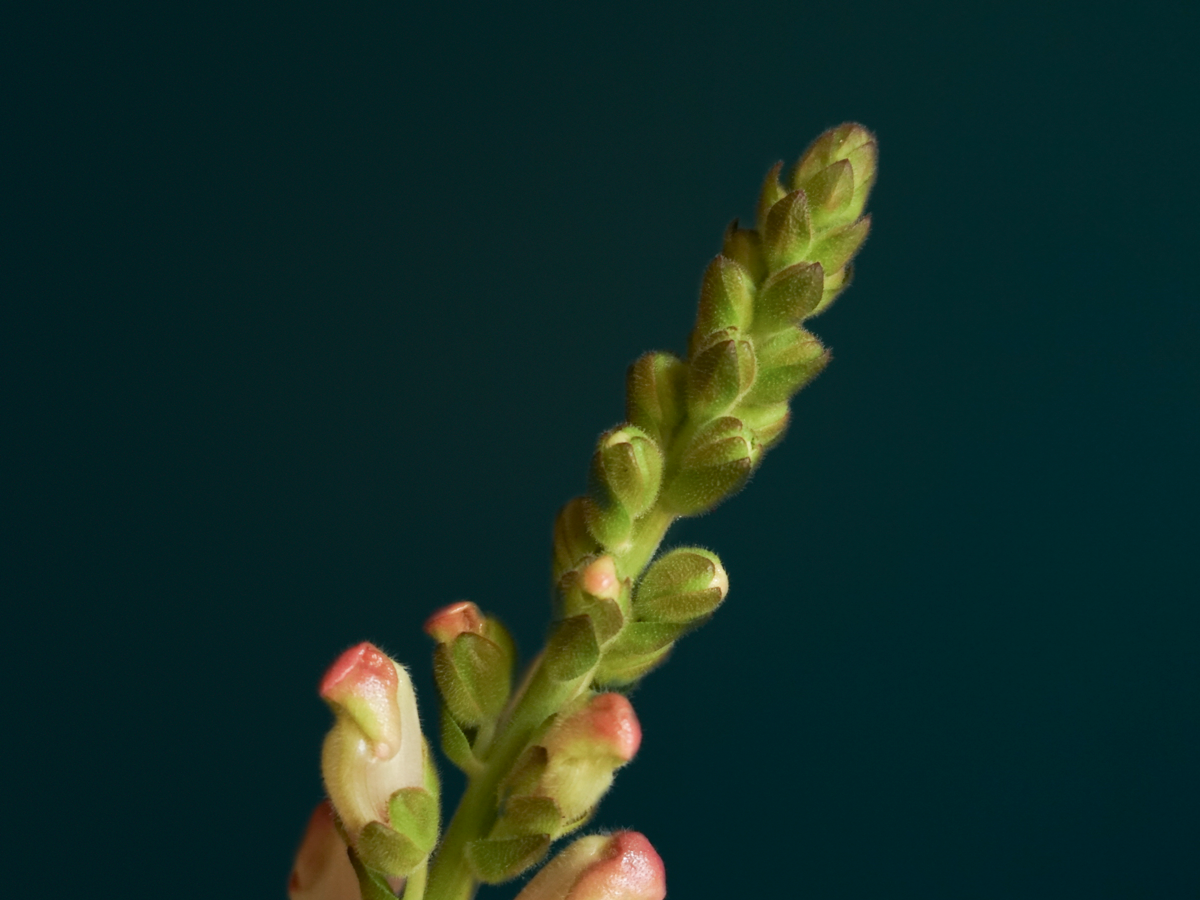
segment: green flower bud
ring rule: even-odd
[[[867,215],[850,224],[832,230],[822,235],[818,241],[811,249],[809,254],[810,258],[821,264],[826,273],[831,273],[841,269],[856,255],[866,238],[870,228],[871,216]]]
[[[434,652],[434,675],[447,709],[456,722],[467,728],[476,727],[497,717],[508,701],[511,691],[511,679],[515,650],[511,637],[498,621],[483,618],[474,604],[458,603],[445,608],[432,616],[426,626],[426,631],[441,641]]]
[[[808,196],[813,219],[818,228],[825,229],[849,224],[861,215],[876,177],[877,146],[871,133],[857,123],[847,123],[828,131],[814,142],[799,161],[791,177],[792,188],[804,190]]]
[[[738,407],[738,416],[745,426],[751,430],[764,449],[768,448],[779,440],[785,432],[790,421],[790,409],[787,401],[763,405],[744,403]]]
[[[641,742],[641,728],[630,702],[620,693],[590,695],[555,717],[547,731],[537,741],[541,751],[532,748],[524,754],[503,786],[503,808],[491,837],[533,832],[548,833],[554,839],[582,824],[611,785],[616,769],[631,761]],[[526,798],[543,798],[540,803]]]
[[[727,227],[723,240],[722,255],[735,261],[745,269],[755,284],[761,283],[767,272],[766,263],[760,234],[754,230],[740,228],[736,218]]]
[[[648,622],[633,622],[626,625],[619,635],[604,651],[604,655],[596,671],[595,680],[597,684],[607,686],[625,686],[633,683],[666,660],[674,643],[687,629],[687,625],[667,624]]]
[[[601,655],[594,627],[588,616],[578,615],[560,621],[548,641],[544,652],[543,665],[548,676],[552,681],[560,683],[572,682],[587,675],[596,665]]]
[[[814,314],[822,300],[825,280],[823,267],[818,263],[802,262],[776,272],[763,284],[755,303],[754,331],[758,333],[770,334]]]
[[[760,374],[745,399],[748,404],[773,404],[786,401],[820,373],[830,359],[830,354],[813,335],[796,326],[789,327],[759,342],[758,353]]]
[[[764,229],[770,209],[788,193],[780,182],[779,177],[784,162],[779,161],[768,172],[761,187],[756,209],[756,226],[758,230]]]
[[[821,300],[810,316],[822,314],[851,283],[853,274],[853,264],[847,264],[835,272],[827,276],[824,281],[824,287]]]
[[[727,574],[716,555],[700,548],[678,548],[657,559],[646,572],[638,586],[633,599],[634,612],[640,621],[687,624],[709,616],[724,599],[728,592],[729,584]]]
[[[786,195],[769,210],[762,232],[764,250],[769,272],[773,272],[804,260],[812,240],[813,231],[807,199],[803,191],[796,190]]]
[[[686,365],[672,354],[661,352],[643,354],[630,368],[627,375],[627,393],[626,414],[628,421],[642,430],[660,444],[665,445],[686,414],[684,404]]]
[[[582,498],[574,498],[560,510],[554,525],[553,548],[553,576],[555,581],[559,580],[566,571],[576,568],[584,559],[600,551],[600,546],[588,530],[584,514]]]
[[[602,435],[593,458],[591,477],[593,494],[600,503],[611,499],[622,506],[632,519],[640,516],[653,505],[661,486],[663,455],[656,442],[635,426],[626,425]]]
[[[762,448],[755,436],[739,419],[727,416],[715,420],[698,430],[681,457],[679,470],[664,490],[663,505],[673,514],[681,516],[695,515],[710,509],[744,485],[761,454]]]
[[[842,160],[851,161],[856,184],[870,186],[875,181],[877,149],[874,137],[866,128],[856,123],[845,123],[825,132],[815,140],[800,158],[791,176],[792,189],[802,189],[803,185],[823,170]]]
[[[705,342],[708,335],[727,328],[736,328],[743,331],[749,328],[754,312],[754,284],[748,272],[740,264],[722,255],[717,255],[705,270],[702,282],[697,318],[691,341],[693,352],[696,347]]]
[[[481,882],[494,885],[510,880],[539,862],[547,855],[551,840],[548,834],[540,834],[498,839],[481,839],[470,842],[467,846],[465,856],[473,875]]]
[[[704,422],[727,413],[753,384],[756,372],[754,348],[749,340],[740,339],[736,329],[727,329],[711,336],[708,343],[697,353],[688,366],[687,399],[688,411],[695,422]]]

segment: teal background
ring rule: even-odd
[[[732,575],[728,604],[634,695],[646,739],[595,823],[643,830],[667,861],[671,897],[1182,898],[1200,894],[1200,595],[1196,574],[1200,298],[1197,281],[1197,7],[1187,4],[913,3],[608,7],[309,5],[71,7],[28,4],[6,14],[5,345],[4,569],[9,847],[17,881],[65,896],[282,897],[293,850],[321,788],[316,759],[329,716],[314,694],[321,671],[348,644],[370,638],[412,666],[428,726],[435,721],[423,619],[435,606],[469,597],[508,621],[525,653],[538,647],[548,613],[549,530],[557,506],[581,489],[595,436],[621,418],[624,367],[646,348],[683,349],[701,273],[730,217],[750,218],[763,172],[830,126],[854,118],[877,131],[882,152],[872,231],[851,290],[816,325],[836,361],[796,402],[793,430],[741,496],[671,535],[718,550]]]

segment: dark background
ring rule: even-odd
[[[1181,3],[1106,5],[932,2],[561,8],[251,5],[235,8],[25,5],[6,26],[5,377],[4,582],[9,710],[5,741],[13,876],[57,895],[282,898],[293,850],[320,789],[317,748],[330,717],[314,693],[322,669],[348,644],[370,638],[413,667],[428,727],[435,721],[423,619],[434,607],[467,596],[510,622],[525,653],[537,648],[548,615],[549,531],[557,506],[580,489],[595,435],[621,418],[624,367],[644,349],[683,349],[701,271],[731,216],[750,218],[763,172],[833,124],[855,118],[877,131],[882,151],[873,228],[854,286],[815,327],[836,352],[835,364],[797,399],[794,428],[745,493],[671,536],[719,550],[733,578],[729,603],[635,694],[646,740],[596,821],[645,831],[667,862],[672,897],[1196,897],[1200,889],[1200,619],[1196,569],[1200,307],[1196,273],[1197,5]]]

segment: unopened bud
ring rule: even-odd
[[[646,353],[632,365],[627,374],[626,416],[629,421],[661,444],[667,443],[685,415],[684,396],[685,364],[675,356],[662,352]]]
[[[615,770],[631,760],[639,748],[642,735],[640,725],[629,701],[621,694],[607,693],[593,696],[573,712],[564,713],[540,741],[547,753],[547,764],[531,794],[552,799],[561,811],[564,824],[569,826],[580,821],[598,802],[611,785]]]
[[[596,669],[595,680],[598,685],[621,687],[632,684],[665,661],[677,639],[688,629],[687,625],[668,624],[653,622],[632,622],[625,626],[618,637],[606,648],[601,663]]]
[[[756,226],[760,231],[764,228],[770,209],[789,192],[781,185],[779,177],[784,163],[780,160],[768,172],[761,187],[756,209]]]
[[[598,551],[600,547],[588,530],[584,515],[582,498],[577,497],[568,502],[560,511],[555,521],[553,541],[553,577],[556,582],[564,573],[577,567],[582,560]]]
[[[754,329],[756,333],[769,334],[812,315],[821,303],[825,281],[824,273],[821,264],[802,262],[776,272],[763,285],[755,301]]]
[[[691,361],[688,368],[687,399],[689,413],[696,422],[703,422],[727,414],[754,382],[756,374],[755,352],[752,342],[739,338],[737,330],[731,328],[710,336],[707,345],[701,348]]]
[[[821,227],[829,227],[853,221],[861,214],[876,177],[877,159],[877,145],[871,132],[857,123],[845,123],[822,134],[804,153],[791,176],[792,188],[805,190],[814,206],[814,216],[823,221]],[[820,195],[821,212],[815,212],[818,201],[814,195]]]
[[[474,727],[498,716],[510,697],[515,648],[511,636],[497,620],[484,617],[475,604],[456,604],[433,616],[434,629],[447,638],[434,650],[434,669],[435,679],[450,714],[461,726]],[[430,634],[441,641],[437,634]]]
[[[404,788],[424,785],[424,750],[414,690],[407,672],[372,644],[363,643],[345,652],[331,667],[320,684],[320,693],[335,713],[335,724],[324,741],[322,767],[327,793],[352,843],[370,822],[388,822],[388,803],[393,794]]]
[[[803,191],[796,190],[782,197],[769,211],[762,232],[763,243],[768,270],[773,272],[804,260],[812,240],[813,230],[807,198]]]
[[[870,230],[871,216],[867,215],[851,223],[824,233],[810,251],[810,258],[821,264],[826,273],[833,273],[843,268],[858,253]]]
[[[592,490],[598,502],[603,503],[609,498],[622,506],[630,517],[636,518],[652,506],[660,488],[663,465],[663,456],[658,444],[643,431],[632,425],[625,425],[601,436],[592,464]]]
[[[697,318],[692,337],[693,351],[709,334],[731,327],[744,331],[750,327],[754,312],[754,284],[748,272],[738,263],[723,255],[719,255],[707,266],[702,280]]]
[[[359,882],[349,858],[347,846],[336,830],[332,809],[328,801],[323,801],[313,812],[296,857],[288,885],[289,900],[360,900]]]
[[[637,900],[662,900],[666,895],[665,869],[662,860],[646,838],[638,832],[622,831],[611,834],[585,837],[574,842],[543,867],[518,895],[517,900]]]
[[[649,568],[643,577],[633,599],[634,611],[639,620],[680,624],[689,623],[710,615],[724,599],[729,589],[728,576],[717,556],[709,551],[697,548],[678,548],[657,559]]]
[[[830,354],[815,336],[796,326],[791,326],[758,342],[759,376],[744,400],[750,404],[772,404],[785,402],[820,373],[829,362]]]
[[[695,515],[708,510],[743,486],[761,455],[762,447],[753,432],[735,417],[724,416],[699,429],[682,455],[679,471],[663,491],[663,506],[677,516]]]
[[[748,273],[755,284],[761,283],[766,276],[767,270],[761,237],[758,231],[740,228],[736,218],[727,227],[723,240],[721,254],[740,264]]]
[[[738,409],[738,417],[753,434],[764,449],[769,448],[784,435],[790,420],[791,413],[787,401],[764,405],[757,405],[746,403],[741,404]]]
[[[438,643],[448,643],[460,634],[468,632],[480,635],[484,633],[484,616],[477,605],[469,601],[461,601],[442,608],[430,616],[425,622],[424,631]]]

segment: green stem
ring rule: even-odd
[[[622,575],[636,580],[655,553],[670,526],[675,521],[675,516],[663,510],[661,506],[656,505],[636,523],[634,536],[630,548],[622,554],[619,560]]]
[[[486,836],[496,818],[496,801],[501,779],[510,771],[519,754],[524,750],[535,728],[591,684],[591,672],[570,682],[555,682],[543,670],[539,656],[527,678],[529,684],[508,718],[502,725],[478,775],[471,778],[433,860],[426,895],[427,900],[470,900],[478,887],[465,858],[467,846],[472,841]]]

